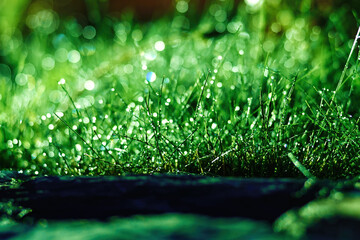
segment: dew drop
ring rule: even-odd
[[[146,80],[149,82],[154,82],[156,79],[156,74],[153,72],[148,72],[146,75]]]
[[[63,78],[59,80],[58,83],[60,85],[64,85],[65,83],[65,79]]]

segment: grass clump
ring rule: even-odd
[[[226,4],[219,3],[211,5],[197,25],[192,25],[191,17],[179,12],[151,23],[140,24],[130,18],[118,19],[106,18],[96,26],[82,26],[74,19],[60,19],[55,12],[49,11],[41,16],[53,19],[53,24],[34,26],[28,35],[17,32],[11,35],[18,48],[6,51],[6,62],[0,64],[1,86],[1,119],[0,145],[2,160],[1,167],[38,174],[102,175],[109,174],[170,172],[175,173],[185,172],[212,175],[255,177],[301,177],[303,173],[292,163],[294,158],[311,174],[320,178],[343,178],[359,175],[359,89],[358,33],[354,42],[343,26],[356,31],[355,21],[348,26],[339,23],[347,11],[343,9],[332,13],[327,24],[317,25],[314,17],[302,12],[296,12],[285,6],[264,4],[257,7],[241,5],[233,11],[231,18]]]

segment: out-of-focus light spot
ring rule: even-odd
[[[246,39],[250,39],[250,37],[249,33],[245,32],[240,32],[239,35],[240,38]]]
[[[239,50],[239,54],[242,55],[244,55],[244,50]]]
[[[131,35],[134,41],[138,41],[142,40],[143,36],[143,34],[141,30],[137,29],[135,29],[132,33]]]
[[[91,80],[87,80],[84,85],[84,88],[89,91],[93,90],[95,87],[95,83]]]
[[[223,69],[227,71],[230,71],[232,68],[232,63],[228,61],[226,61],[223,65]]]
[[[128,64],[124,66],[124,72],[128,74],[134,73],[133,72],[133,66],[134,65]]]
[[[144,100],[145,99],[141,96],[139,97],[138,98],[138,102],[143,102]]]
[[[293,58],[288,59],[286,62],[285,60],[284,66],[289,69],[290,69],[295,66],[295,62]]]
[[[230,22],[227,26],[227,30],[231,33],[235,33],[243,28],[243,24],[240,22]]]
[[[245,0],[245,3],[250,6],[252,7],[258,5],[262,4],[263,1],[261,0]]]
[[[29,63],[26,63],[24,66],[23,73],[28,74],[34,76],[36,75],[36,70],[33,64]]]
[[[68,51],[64,48],[60,48],[56,50],[55,53],[55,57],[56,61],[61,62],[66,62],[68,58],[67,59],[68,55]]]
[[[183,65],[184,61],[182,57],[176,55],[172,57],[170,61],[170,67],[174,69],[178,69]]]
[[[274,22],[271,26],[271,30],[275,33],[279,33],[281,30],[281,25],[280,24],[275,22],[275,24]]]
[[[278,14],[277,18],[282,26],[290,26],[293,22],[293,13],[289,10],[283,10]]]
[[[215,25],[215,30],[220,33],[223,33],[226,29],[226,25],[224,23],[220,22],[216,24]]]
[[[58,83],[60,85],[64,85],[66,81],[65,80],[64,78],[63,78],[59,80]]]
[[[157,55],[158,54],[154,51],[152,50],[150,51],[145,53],[144,55],[145,59],[150,60],[148,61],[152,61],[156,59]]]
[[[26,20],[26,24],[27,24],[29,28],[33,29],[45,34],[49,34],[55,31],[57,28],[59,24],[58,17],[56,13],[50,10],[42,10],[33,15],[29,15]]]
[[[170,82],[170,79],[169,78],[165,78],[164,81],[165,85],[166,84]]]
[[[147,66],[146,65],[142,65],[142,70],[147,70]]]
[[[269,53],[274,51],[275,47],[275,43],[274,45],[273,41],[269,40],[267,41],[265,41],[263,45],[263,47],[264,51],[269,52]]]
[[[48,128],[50,129],[48,130],[53,130],[54,129],[54,125],[53,124],[49,124]]]
[[[176,5],[176,8],[179,13],[186,13],[188,11],[188,7],[189,7],[187,2],[185,1],[181,1],[183,0],[179,1],[178,1]]]
[[[218,126],[217,125],[216,123],[212,123],[211,128],[214,129]]]
[[[81,54],[81,55],[86,56],[90,56],[94,54],[95,54],[96,50],[95,46],[94,46],[90,44],[85,44],[81,46],[79,50],[80,50]]]
[[[227,14],[225,10],[224,9],[220,9],[216,11],[214,16],[215,18],[218,22],[224,22],[227,18]]]
[[[79,52],[75,50],[71,50],[68,54],[68,58],[69,62],[74,63],[78,63],[80,61],[81,57]]]
[[[148,72],[146,75],[146,80],[149,82],[154,82],[156,79],[156,74],[153,72]]]
[[[49,57],[45,57],[42,61],[42,68],[48,71],[52,70],[55,66],[55,61],[52,57],[48,56]]]
[[[28,76],[26,74],[20,73],[19,75],[18,73],[15,79],[15,81],[18,85],[23,86],[27,84],[28,80]]]
[[[157,41],[155,44],[155,49],[158,51],[163,51],[165,48],[165,43],[162,41]]]
[[[82,32],[83,36],[83,37],[89,40],[93,39],[96,35],[96,29],[92,26],[88,26],[84,27],[84,28]]]

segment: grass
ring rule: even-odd
[[[338,179],[356,176],[360,173],[359,108],[360,84],[358,43],[359,33],[354,37],[357,27],[356,19],[348,16],[349,9],[343,8],[333,12],[325,24],[316,22],[317,18],[302,11],[296,11],[283,5],[264,4],[253,7],[241,5],[233,17],[229,17],[228,4],[219,2],[211,6],[197,24],[193,24],[191,16],[181,13],[152,22],[141,24],[126,16],[122,20],[106,18],[95,26],[82,27],[75,19],[60,19],[56,13],[46,10],[30,16],[27,25],[31,33],[23,33],[18,30],[8,35],[3,33],[2,41],[10,36],[1,51],[3,57],[0,66],[0,134],[1,168],[12,169],[32,174],[59,175],[118,175],[128,173],[192,173],[210,175],[253,177],[309,177]],[[44,18],[49,25],[37,20]]]

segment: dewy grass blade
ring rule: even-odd
[[[359,27],[353,43],[350,53],[347,60],[344,68],[341,75],[340,79],[338,83],[335,91],[331,99],[330,104],[331,106],[335,98],[336,94],[339,90],[341,87],[345,77],[347,70],[349,67],[350,60],[356,47],[357,43],[360,38],[360,25]]]
[[[295,166],[306,178],[310,179],[310,178],[314,179],[315,178],[310,172],[310,171],[305,168],[296,158],[292,153],[288,153],[288,156]]]
[[[70,127],[68,123],[55,113],[54,114],[55,116],[69,128],[67,129],[69,129],[77,135],[91,150],[96,154],[99,159],[100,157],[100,156],[98,152],[89,144],[86,141],[82,136]]]

